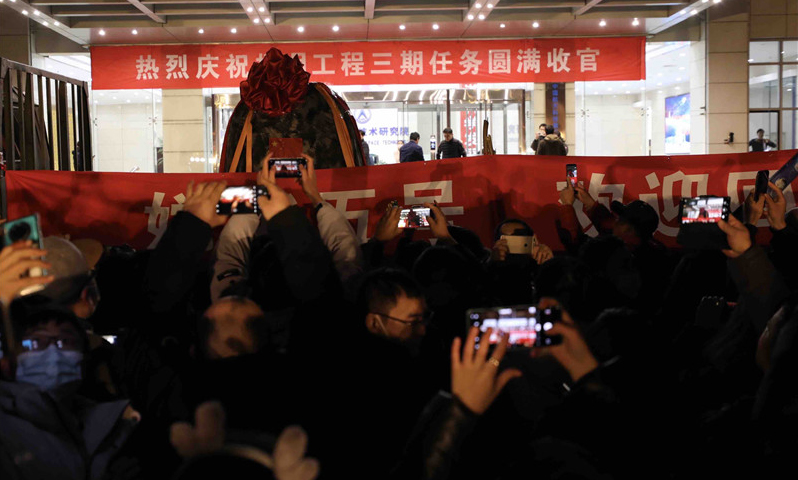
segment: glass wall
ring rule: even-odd
[[[761,128],[765,131],[764,138],[776,143],[778,149],[791,149],[798,148],[798,140],[796,136],[796,119],[798,115],[798,90],[796,86],[798,74],[798,40],[749,42],[749,139],[757,138],[757,130]]]

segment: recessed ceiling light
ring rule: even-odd
[[[268,23],[272,22],[271,21],[270,17],[268,17],[264,19],[264,23],[268,24]]]
[[[628,90],[624,93],[629,94],[630,94],[630,90],[629,92]]]
[[[49,23],[46,21],[44,21],[43,24],[45,26],[49,26]]]
[[[439,29],[439,25],[436,23],[432,25],[432,27],[434,30],[438,30]]]
[[[204,29],[200,28],[198,31],[199,34],[203,34],[204,33]]]
[[[479,20],[483,20],[485,19],[485,15],[483,14],[479,14],[478,17]]]
[[[127,99],[129,100],[126,100],[126,103],[131,103],[131,100]]]
[[[662,73],[658,73],[657,75],[658,77],[662,77],[664,75]]]
[[[632,24],[633,26],[637,26],[639,25],[639,21],[638,18],[634,18]]]
[[[253,11],[253,6],[252,8],[251,6],[246,9],[246,10],[248,13],[252,13]]]
[[[691,12],[690,11],[691,15],[695,15],[699,12],[695,9],[694,8]]]
[[[702,0],[702,3],[708,3],[709,0]]]
[[[486,5],[488,9],[492,9],[493,8],[493,4],[491,3],[489,3]]]
[[[656,92],[661,94],[662,92],[662,90],[659,90]]]
[[[662,84],[663,83],[659,82],[658,81],[657,86],[662,86]]]
[[[338,32],[340,28],[339,27],[338,25],[334,25],[333,24],[332,29],[334,32]]]
[[[118,98],[114,96],[113,95],[112,99],[115,100]]]
[[[401,30],[405,30],[406,28],[406,26],[402,24],[403,25],[399,25],[399,29]]]
[[[258,24],[260,23],[260,19],[259,18],[255,18],[254,20],[253,18],[253,23]]]
[[[134,35],[137,35],[138,33],[139,32],[135,29],[133,29],[131,33]]]
[[[532,23],[533,28],[538,28],[540,26],[538,22],[536,20],[534,23],[533,21],[533,25]]]
[[[478,9],[482,8],[482,7],[481,3],[476,3],[475,2],[474,7]]]
[[[54,21],[54,25],[56,26],[60,26],[60,23],[58,21]]]
[[[599,24],[602,27],[606,26],[606,21],[603,19],[602,19]]]
[[[258,8],[258,11],[262,13],[266,12],[265,11],[265,7],[262,6]]]
[[[500,28],[504,28],[507,26],[503,23],[501,23],[500,26]]]
[[[474,15],[472,14],[468,14],[467,17],[468,20],[472,20],[474,19]]]
[[[39,16],[40,14],[41,13],[37,10],[34,10],[33,12],[35,16]]]
[[[237,29],[235,28],[233,28],[229,31],[233,34],[236,34],[237,33]]]
[[[676,80],[676,81],[680,81],[683,79],[681,77],[677,77]]]
[[[106,32],[102,29],[98,32],[100,34],[98,35],[104,36]]]
[[[22,11],[23,15],[28,15],[28,11],[26,10],[24,10]]]
[[[721,2],[721,0],[713,0],[713,3],[716,4]]]
[[[685,67],[679,67],[680,72],[681,71],[685,70]]]
[[[748,62],[752,62],[755,60],[751,58],[750,59],[749,57]]]
[[[300,26],[298,27],[297,28],[297,32],[302,33],[306,30],[305,29],[304,26]]]
[[[687,9],[684,9],[678,13],[681,15],[685,15],[687,13]]]

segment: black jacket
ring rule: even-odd
[[[557,134],[548,134],[543,140],[539,141],[536,153],[539,155],[553,155],[566,156],[568,152],[564,142]]]
[[[466,157],[466,151],[461,141],[453,138],[451,141],[443,141],[440,143],[436,158],[441,159],[451,158]]]
[[[400,148],[400,163],[413,162],[420,161],[424,161],[424,157],[423,148],[417,143],[413,141],[409,141]]]

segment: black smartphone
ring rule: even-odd
[[[216,213],[222,215],[228,215],[250,213],[259,213],[259,207],[257,201],[258,196],[268,194],[264,186],[257,186],[246,186],[228,187],[223,191],[219,201],[216,206]]]
[[[777,187],[783,191],[785,189],[798,177],[798,154],[794,154],[770,179],[770,182],[774,183]],[[773,200],[777,199],[777,194],[770,189],[770,195]]]
[[[697,197],[682,197],[680,204],[680,228],[677,238],[677,243],[690,248],[707,249],[729,249],[728,243],[725,235],[717,224],[719,220],[728,221],[730,210],[730,197],[705,196]]]
[[[577,185],[578,176],[577,173],[577,164],[566,164],[566,175],[572,186],[574,189]]]
[[[398,228],[418,228],[429,227],[429,223],[426,217],[431,216],[431,209],[421,206],[412,206],[414,207],[404,208],[400,211],[400,217],[398,223]]]
[[[43,249],[43,237],[40,225],[40,218],[38,214],[31,215],[7,222],[3,226],[3,245],[8,246],[18,242],[30,240],[38,248]],[[26,272],[23,276],[30,277],[47,276],[47,271],[39,267],[33,267]],[[42,290],[44,285],[35,285],[26,288],[19,293],[22,296]]]
[[[301,172],[298,166],[302,165],[307,166],[306,159],[299,157],[295,158],[273,158],[269,160],[269,170],[273,167],[275,168],[275,178],[292,178],[301,177]]]
[[[559,335],[550,336],[547,332],[554,326],[554,324],[561,321],[561,309],[556,306],[538,309],[535,327],[535,346],[540,347],[562,344],[562,337]]]
[[[487,342],[490,346],[499,343],[499,331],[509,334],[508,343],[508,349],[529,349],[535,345],[536,334],[535,330],[537,309],[535,305],[520,305],[520,306],[486,308],[468,310],[466,314],[467,327],[475,326],[479,327],[481,333],[477,340],[481,343]],[[482,338],[482,333],[486,332],[488,328],[493,328],[495,332],[488,338]]]
[[[755,185],[754,200],[758,202],[761,195],[766,193],[768,189],[769,174],[769,170],[761,170],[757,172]]]

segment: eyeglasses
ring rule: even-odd
[[[60,337],[38,336],[22,339],[22,346],[24,351],[41,351],[47,349],[50,345],[54,345],[61,350],[80,350],[80,340],[73,337]]]
[[[424,312],[420,320],[406,320],[397,318],[386,314],[375,312],[370,312],[372,313],[386,318],[393,321],[398,322],[411,327],[424,326],[429,324],[433,316],[432,312]]]

